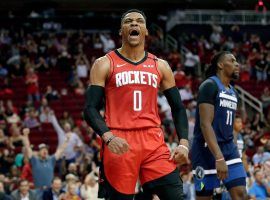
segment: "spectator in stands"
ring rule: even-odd
[[[182,101],[188,101],[193,99],[194,98],[193,93],[191,89],[191,87],[188,83],[186,86],[185,84],[185,87],[179,90],[181,97]]]
[[[56,160],[60,159],[70,140],[70,138],[68,135],[66,138],[63,142],[58,148],[54,155],[48,155],[48,147],[46,144],[42,144],[38,145],[39,151],[37,156],[33,154],[30,144],[29,139],[30,129],[25,128],[24,130],[23,128],[23,136],[24,144],[26,149],[27,155],[30,160],[31,165],[32,169],[34,183],[35,187],[38,191],[39,199],[42,197],[44,189],[50,187],[52,181],[54,176],[54,171]]]
[[[181,175],[181,176],[183,183],[183,188],[184,196],[183,200],[195,200],[195,188],[193,183],[192,182],[192,176],[193,176],[191,172],[183,172]]]
[[[39,116],[39,119],[41,123],[50,123],[50,114],[51,110],[49,106],[47,106],[43,108]]]
[[[200,63],[200,59],[195,49],[194,52],[188,51],[188,53],[187,51],[185,55],[184,70],[186,75],[190,75],[194,76],[196,74],[196,70],[197,70]]]
[[[54,177],[52,181],[51,187],[44,191],[43,195],[42,200],[58,200],[60,196],[60,195],[64,193],[64,190],[62,188],[62,180],[58,177]]]
[[[40,126],[40,122],[39,122],[37,113],[35,109],[33,108],[28,111],[30,112],[27,112],[24,120],[24,126],[27,128],[36,128]]]
[[[60,98],[60,94],[59,96],[58,91],[53,89],[51,85],[48,85],[46,88],[46,90],[44,96],[47,100],[48,102],[59,99]]]
[[[10,167],[10,171],[9,176],[8,176],[13,183],[14,184],[14,188],[17,188],[17,184],[20,179],[20,170],[17,166],[13,165]],[[14,157],[14,154],[11,154],[12,157]]]
[[[9,144],[9,138],[5,135],[3,130],[0,128],[0,148],[7,148]]]
[[[106,53],[107,53],[112,50],[115,49],[115,45],[116,46],[114,41],[109,34],[100,34],[100,39],[103,45],[103,52]]]
[[[65,180],[63,189],[66,193],[68,190],[68,185],[71,184],[75,184],[75,193],[79,195],[80,193],[79,186],[80,188],[80,182],[77,181],[79,181],[79,177],[73,174],[68,174],[65,176]]]
[[[40,107],[39,108],[39,112],[43,112],[42,111],[44,108],[49,106],[48,100],[44,97],[41,99]]]
[[[6,112],[10,112],[17,113],[18,115],[18,110],[13,104],[12,100],[8,100],[6,103],[7,106],[6,111]]]
[[[270,106],[270,91],[268,86],[266,86],[263,90],[263,92],[261,96],[262,104],[263,102],[263,107],[266,108],[269,106]]]
[[[100,200],[102,199],[98,198],[98,178],[94,171],[92,171],[86,176],[84,180],[84,184],[81,186],[80,191],[81,197],[85,200]]]
[[[265,81],[267,78],[267,71],[268,65],[265,54],[262,52],[260,55],[260,56],[255,65],[256,73],[257,82],[258,81]]]
[[[174,135],[170,134],[172,135],[168,135],[166,144],[167,144],[168,147],[171,152],[175,149],[178,145],[175,139]]]
[[[265,161],[270,160],[270,153],[266,152],[264,152],[264,148],[263,146],[259,146],[257,150],[257,153],[253,155],[252,160],[254,165],[263,164]]]
[[[255,79],[256,77],[256,71],[255,66],[258,61],[259,61],[260,55],[257,49],[255,48],[254,47],[250,53],[249,53],[247,58],[248,62],[248,63],[251,68],[250,75],[251,73],[251,78]]]
[[[16,125],[14,124],[10,127],[10,131],[11,135],[9,139],[10,143],[10,148],[12,149],[19,148],[23,147],[23,140],[20,132],[20,128]]]
[[[76,193],[76,183],[72,183],[72,182],[68,184],[66,193],[61,195],[60,196],[59,200],[81,200],[81,199]]]
[[[12,107],[12,103],[9,103],[7,108],[5,112],[6,119],[9,124],[17,124],[21,122],[20,116],[15,112],[14,112],[15,110],[13,106]]]
[[[89,62],[85,54],[79,54],[77,57],[75,65],[76,65],[76,69],[77,75],[79,78],[86,78],[88,77],[88,73],[89,67],[90,67]]]
[[[219,25],[212,25],[212,32],[210,36],[210,40],[214,45],[214,49],[218,50],[218,51],[220,50],[220,46],[222,41],[222,35],[221,37],[222,31],[223,31],[221,26]]]
[[[78,79],[77,84],[74,89],[74,93],[77,95],[81,95],[80,96],[85,94],[85,87],[82,81],[80,79],[79,81]]]
[[[10,83],[10,79],[6,77],[6,78],[3,79],[3,84],[1,84],[0,91],[0,96],[8,96],[6,95],[11,96],[14,94],[14,90],[12,88]]]
[[[175,82],[178,89],[179,89],[183,88],[186,84],[186,76],[184,71],[182,71],[182,68],[181,63],[178,63],[176,66],[176,70],[172,73],[174,73]]]
[[[25,82],[27,86],[27,90],[28,100],[33,102],[33,99],[37,100],[35,101],[40,101],[39,86],[39,78],[37,74],[35,73],[33,68],[31,67],[30,66],[27,70],[26,79],[25,77]]]
[[[268,199],[266,198],[270,196],[270,188],[269,184],[265,182],[264,175],[261,169],[258,169],[254,171],[254,176],[255,180],[248,192],[250,199],[254,200],[259,199]]]
[[[229,40],[225,41],[224,46],[224,50],[227,51],[228,51],[232,52],[235,47],[235,43],[233,42],[232,37],[228,37],[228,39]]]
[[[13,158],[9,150],[8,149],[4,149],[1,153],[0,151],[0,164],[1,162],[0,169],[0,173],[3,174],[7,174],[11,171],[9,171],[11,166],[13,165],[14,161],[14,156]]]
[[[168,56],[168,61],[171,67],[172,67],[172,71],[175,71],[180,63],[180,67],[181,65],[181,56],[177,49],[175,49],[171,51]]]
[[[68,172],[68,174],[72,174],[78,177],[79,176],[78,173],[77,164],[75,163],[69,163],[67,171],[68,170],[67,174]]]
[[[6,117],[4,103],[1,99],[0,101],[0,129],[4,130],[5,132],[6,126]]]
[[[45,58],[41,56],[42,57],[39,57],[37,62],[35,66],[35,69],[40,72],[47,72],[49,70],[49,66]]]
[[[29,161],[29,158],[26,156],[24,156],[23,159],[24,164],[21,171],[21,175],[20,178],[22,179],[29,180],[27,181],[31,184],[33,184],[33,178],[31,165]]]
[[[63,128],[60,126],[56,117],[52,112],[51,114],[51,120],[50,120],[54,128],[57,133],[58,137],[58,146],[62,145],[64,141],[65,141],[67,137],[70,137],[70,139],[68,143],[68,145],[64,152],[64,156],[66,161],[66,165],[68,166],[68,164],[76,161],[76,159],[78,156],[77,154],[82,151],[83,144],[81,140],[76,133],[72,132],[71,127],[71,126],[67,121],[64,125]]]
[[[93,39],[94,37],[93,42],[93,48],[96,49],[103,49],[103,45],[100,39],[100,36],[99,35],[95,35],[94,33]]]
[[[30,190],[29,183],[27,180],[20,180],[19,183],[19,189],[16,190],[12,192],[11,196],[15,199],[13,200],[35,200],[37,199],[36,194],[34,191]]]
[[[63,49],[62,47],[62,51],[61,53],[58,57],[57,62],[57,66],[63,71],[65,71],[70,72],[71,70],[72,65],[71,64],[71,56],[67,50],[67,49],[65,46]]]
[[[240,69],[241,69],[240,72],[240,80],[241,82],[245,82],[250,80],[250,75],[251,77],[250,72],[250,65],[246,62],[248,61],[245,61],[241,64]]]
[[[69,123],[71,127],[74,127],[74,121],[72,117],[68,111],[66,110],[65,110],[62,115],[62,116],[59,121],[60,121],[60,124],[63,128],[64,126],[65,123]]]
[[[16,63],[11,65],[10,65],[9,69],[9,73],[12,78],[14,78],[23,76],[24,72],[24,70],[22,66],[18,63]]]
[[[0,199],[3,200],[13,200],[11,196],[7,194],[6,194],[4,186],[4,184],[1,180],[0,182]]]

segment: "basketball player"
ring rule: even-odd
[[[234,118],[237,107],[237,96],[235,90],[230,84],[230,82],[239,77],[239,65],[234,56],[229,52],[220,52],[215,55],[211,61],[211,65],[206,72],[206,80],[199,86],[198,102],[194,134],[194,138],[192,146],[192,164],[195,183],[196,195],[198,200],[212,199],[213,189],[219,187],[221,183],[225,185],[233,200],[242,200],[246,198],[245,181],[246,175],[236,144],[234,143],[233,126]]]
[[[143,12],[136,10],[130,10],[123,14],[121,21],[121,28],[119,33],[122,38],[122,47],[116,50],[110,52],[103,57],[97,59],[93,65],[90,76],[91,85],[87,90],[87,100],[84,112],[85,119],[88,123],[102,138],[104,142],[101,171],[100,190],[99,194],[113,200],[131,200],[134,196],[136,181],[139,179],[144,191],[148,196],[143,199],[152,199],[152,194],[157,194],[161,200],[177,200],[182,199],[182,184],[177,171],[175,162],[182,164],[186,164],[188,157],[188,126],[186,112],[180,97],[179,92],[175,85],[174,77],[170,67],[166,61],[159,59],[152,54],[145,51],[145,37],[149,34],[146,25],[146,18]],[[172,113],[177,134],[179,138],[179,145],[171,155],[169,150],[165,143],[157,108],[157,93],[160,88],[166,97],[171,107]],[[102,106],[103,97],[105,97],[105,122],[99,113],[99,110]]]

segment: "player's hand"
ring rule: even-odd
[[[228,167],[226,163],[225,159],[221,160],[220,159],[216,161],[216,165],[217,175],[218,179],[223,180],[227,178],[228,176]]]
[[[111,137],[113,139],[109,142],[108,146],[108,149],[113,153],[120,155],[126,153],[129,149],[129,145],[125,139],[118,137],[115,136],[115,138],[111,132],[108,132],[104,133],[102,137],[106,144],[107,142]]]
[[[111,142],[108,145],[109,150],[114,153],[120,155],[126,153],[129,149],[129,145],[125,139],[118,137],[114,137],[116,138],[113,138]]]
[[[173,160],[178,164],[183,165],[188,163],[188,153],[189,153],[188,149],[185,148],[181,145],[180,145],[174,149],[171,155],[169,160]]]

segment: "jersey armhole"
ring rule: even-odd
[[[154,58],[155,66],[156,70],[158,75],[160,79],[161,81],[163,77],[159,69],[158,68],[158,59],[156,57]]]
[[[114,63],[112,58],[109,54],[105,55],[107,56],[108,59],[109,57],[110,65],[110,71],[108,76],[106,82],[109,82],[113,74],[114,70]]]
[[[157,56],[154,55],[148,52],[147,51],[148,55],[148,58],[150,58],[154,61],[155,67],[155,68],[160,79],[161,80],[162,80],[162,76],[160,70],[158,68],[158,60]]]

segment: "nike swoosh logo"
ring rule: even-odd
[[[121,67],[127,64],[128,63],[123,63],[125,64],[118,64],[116,65],[117,69],[119,67]]]

